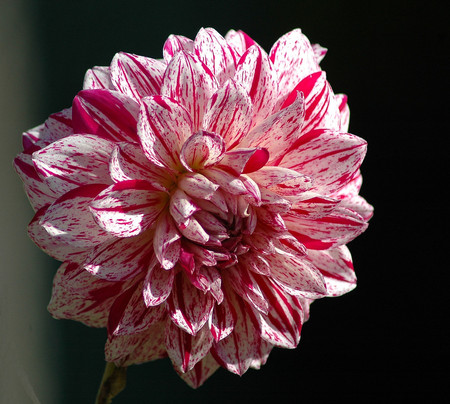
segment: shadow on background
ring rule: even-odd
[[[442,308],[447,306],[446,273],[436,252],[441,248],[433,236],[439,209],[438,199],[428,192],[437,173],[445,173],[443,150],[440,146],[447,114],[445,104],[436,101],[435,94],[448,69],[439,58],[448,43],[448,30],[442,14],[431,2],[426,7],[417,1],[379,1],[369,5],[359,1],[229,1],[225,2],[195,1],[93,1],[22,0],[14,10],[10,1],[1,13],[2,68],[11,76],[1,76],[9,95],[2,94],[2,114],[11,124],[7,128],[2,115],[2,135],[8,147],[2,162],[2,182],[12,192],[2,196],[4,223],[2,234],[2,306],[8,314],[6,328],[12,331],[2,348],[2,359],[11,357],[9,346],[13,340],[24,359],[23,366],[42,403],[88,403],[93,401],[103,369],[104,330],[90,329],[74,322],[53,320],[44,312],[50,293],[51,277],[58,264],[46,258],[26,240],[25,227],[32,215],[9,162],[20,149],[20,132],[44,121],[49,114],[70,106],[72,99],[80,89],[85,70],[94,65],[108,65],[116,52],[123,51],[159,58],[165,38],[173,32],[193,38],[200,27],[212,26],[224,35],[230,28],[243,29],[267,50],[276,39],[289,30],[300,26],[312,42],[317,42],[330,49],[322,65],[335,91],[348,93],[351,112],[350,131],[369,141],[369,152],[362,169],[365,181],[361,194],[376,207],[368,232],[350,244],[359,281],[359,288],[344,297],[319,301],[312,306],[312,318],[304,327],[299,348],[293,351],[275,349],[263,370],[249,372],[241,378],[220,370],[199,390],[193,391],[180,380],[167,360],[129,368],[128,387],[113,403],[244,402],[264,399],[327,402],[338,399],[391,402],[411,397],[438,397],[445,389],[449,363],[448,332],[442,329]],[[22,388],[19,379],[10,388],[11,394]]]

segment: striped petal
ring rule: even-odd
[[[179,259],[181,250],[181,244],[180,240],[181,236],[176,227],[171,216],[166,214],[165,215],[161,215],[156,224],[155,232],[153,240],[154,251],[158,260],[161,265],[161,267],[167,270],[173,268]]]
[[[197,388],[201,386],[220,366],[214,359],[211,354],[208,354],[200,361],[189,371],[185,373],[181,373],[180,376],[187,384],[193,388]]]
[[[121,52],[115,55],[111,63],[111,80],[116,89],[125,95],[137,101],[147,96],[159,94],[166,66],[162,61],[157,60],[150,58],[123,52]]]
[[[143,286],[143,295],[144,301],[147,307],[159,305],[166,301],[172,290],[174,278],[174,271],[170,270],[165,270],[158,265],[156,265],[156,262],[152,262],[149,267]]]
[[[166,41],[163,47],[163,56],[166,63],[168,64],[171,60],[175,54],[183,50],[190,52],[192,52],[194,45],[194,41],[184,36],[180,35],[170,35]]]
[[[83,85],[83,90],[90,89],[102,89],[115,90],[114,86],[111,81],[110,69],[109,66],[96,66],[87,70],[85,75]]]
[[[201,130],[188,138],[182,148],[180,158],[183,165],[189,171],[193,170],[196,171],[213,165],[220,161],[225,150],[225,145],[223,139],[219,135]]]
[[[147,181],[137,180],[131,180],[114,184],[103,191],[93,200],[90,207],[91,211],[99,225],[105,230],[111,234],[118,237],[130,237],[140,234],[154,224],[156,219],[168,201],[168,197],[166,193],[160,191],[150,185]]]

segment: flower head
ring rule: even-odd
[[[181,36],[171,36],[165,41],[162,60],[119,52],[108,67],[94,67],[86,73],[83,90],[75,96],[72,107],[50,116],[45,123],[23,134],[24,151],[14,161],[36,213],[28,228],[31,238],[43,250],[63,263],[56,273],[49,310],[54,317],[74,319],[90,326],[107,327],[106,359],[123,367],[168,356],[184,380],[196,388],[220,366],[238,374],[265,364],[272,347],[296,348],[303,322],[307,320],[311,301],[322,297],[342,295],[355,287],[356,280],[347,243],[365,230],[373,208],[358,194],[361,184],[360,166],[366,151],[366,141],[347,132],[349,116],[346,96],[334,94],[319,63],[327,50],[308,41],[298,28],[276,41],[269,54],[242,31],[230,31],[224,38],[211,28],[201,29],[194,40]]]

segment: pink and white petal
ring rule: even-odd
[[[101,228],[96,222],[90,211],[90,205],[95,197],[105,189],[105,185],[93,184],[95,185],[86,185],[72,190],[67,193],[55,201],[47,210],[41,219],[40,223],[52,237],[56,237],[60,242],[69,244],[76,248],[91,247],[106,241],[113,237]]]
[[[269,152],[270,157],[268,165],[276,165],[297,140],[301,135],[301,129],[303,122],[304,112],[304,103],[302,95],[300,93],[294,103],[278,112],[270,116],[260,123],[250,131],[246,137],[240,142],[239,147],[265,147]]]
[[[26,131],[22,133],[22,139],[23,153],[30,154],[39,149],[44,145],[41,144],[41,139],[43,136],[45,129],[45,124],[41,124],[37,126]]]
[[[200,130],[186,140],[181,149],[180,158],[183,165],[187,170],[192,171],[200,170],[213,165],[220,161],[223,156],[225,149],[225,144],[223,138],[217,134],[201,130]]]
[[[183,373],[190,371],[200,361],[208,354],[213,342],[212,336],[207,326],[205,326],[194,336],[187,333],[172,322],[167,322],[165,345],[168,354],[176,370]]]
[[[81,296],[71,289],[66,287],[66,282],[67,276],[64,274],[69,266],[77,268],[78,266],[72,263],[63,263],[60,267],[55,275],[53,282],[53,286],[51,299],[47,308],[53,317],[57,319],[70,319],[78,321],[92,327],[106,327],[109,310],[114,300],[113,296],[101,299],[89,298],[85,296]],[[95,277],[91,276],[91,277],[95,283]]]
[[[47,206],[46,206],[38,210],[28,226],[28,234],[36,245],[47,254],[59,261],[83,262],[89,250],[86,251],[86,247],[76,247],[61,240],[60,237],[50,235],[44,227],[40,224],[47,210]]]
[[[314,52],[315,57],[317,64],[320,64],[321,60],[322,61],[326,54],[328,50],[329,49],[325,48],[318,44],[312,44],[312,48]]]
[[[255,172],[248,174],[260,187],[265,188],[280,195],[296,195],[308,191],[312,185],[312,179],[308,176],[288,168],[286,168],[279,166],[266,166]]]
[[[121,281],[132,277],[143,270],[147,269],[151,257],[153,253],[151,242],[152,238],[151,234],[144,233],[134,237],[113,239],[98,245],[92,249],[83,264],[84,268],[93,275],[99,278],[109,281]]]
[[[36,211],[54,202],[58,197],[39,176],[34,165],[30,154],[20,153],[14,160],[14,166],[15,170],[23,182],[25,191],[32,207]]]
[[[141,147],[136,144],[123,142],[118,144],[113,151],[110,159],[109,168],[110,175],[114,182],[118,182],[137,179],[138,180],[146,180],[154,187],[162,191],[168,191],[175,180],[166,169],[156,165],[147,159]]]
[[[193,201],[185,192],[180,189],[176,189],[170,198],[169,211],[172,217],[175,221],[179,227],[187,223],[186,219],[188,219],[192,216],[194,212],[198,211],[199,209]]]
[[[339,199],[326,196],[313,192],[305,192],[294,200],[292,204],[292,209],[294,213],[298,215],[302,215],[307,218],[312,219],[317,219],[326,216],[330,214],[334,211],[338,204],[340,205],[342,203]]]
[[[243,87],[233,80],[229,80],[212,95],[207,104],[202,126],[205,130],[216,133],[223,138],[227,149],[235,147],[243,136],[245,136],[250,128],[253,113],[252,104],[250,97]]]
[[[302,243],[309,249],[320,250],[338,247],[347,243],[365,231],[368,225],[361,216],[352,211],[345,209],[336,209],[334,213],[324,217],[316,219],[310,219],[299,216],[292,213],[284,216],[284,220],[290,232]]]
[[[42,135],[37,143],[40,147],[44,147],[55,141],[71,135],[75,133],[73,129],[72,112],[72,108],[67,108],[57,113],[50,115],[44,124],[45,128]]]
[[[91,134],[99,136],[112,141],[126,141],[137,142],[136,126],[139,110],[139,104],[132,99],[118,92],[104,89],[82,90],[74,99],[72,107],[72,115],[73,129],[74,133],[83,134]]]
[[[257,43],[245,33],[241,30],[236,31],[234,30],[229,30],[225,36],[227,42],[239,57],[241,57],[249,47]]]
[[[186,221],[181,223],[177,223],[179,230],[184,237],[192,241],[203,245],[207,243],[211,238],[209,234],[205,231],[199,222],[195,217],[191,216],[190,218],[186,219]]]
[[[167,357],[167,355],[164,343],[165,337],[165,327],[166,321],[162,320],[152,325],[146,330],[140,333],[129,335],[113,335],[109,336],[105,345],[105,360],[109,362],[113,362],[118,366],[122,366],[126,367],[130,365],[143,363]]]
[[[261,337],[266,341],[275,346],[291,349],[296,348],[299,342],[303,319],[303,310],[299,299],[285,292],[273,282],[266,278],[261,278],[260,285],[270,304],[270,310],[268,314],[258,313],[261,331]]]
[[[168,64],[177,52],[184,50],[188,52],[193,52],[194,45],[194,41],[184,36],[180,35],[170,35],[166,41],[163,47],[163,56],[166,63]]]
[[[232,333],[227,337],[215,343],[212,348],[211,352],[218,363],[229,371],[242,376],[248,369],[256,358],[260,358],[260,347],[261,343],[260,330],[255,328],[255,324],[257,324],[257,320],[252,310],[243,300],[231,293],[228,298],[233,307],[235,313],[236,322]]]
[[[340,113],[340,127],[339,131],[342,132],[348,132],[350,116],[350,110],[347,101],[348,97],[344,94],[336,94],[335,97],[335,102],[337,103]]]
[[[138,129],[138,134],[145,154],[150,161],[159,166],[178,171],[182,168],[179,158],[182,146],[188,137],[192,134],[193,126],[190,114],[182,105],[172,99],[160,96],[152,96],[144,99],[139,116]]]
[[[280,101],[284,100],[286,97],[303,78],[310,74],[320,70],[315,53],[307,37],[303,35],[300,29],[295,29],[280,38],[273,46],[270,52],[270,58],[278,75],[279,85],[279,97]]]
[[[180,240],[181,236],[177,229],[171,216],[167,214],[161,215],[156,224],[155,232],[153,240],[153,245],[156,256],[162,268],[167,270],[173,268],[179,259],[181,250],[181,244]]]
[[[187,194],[192,197],[206,199],[210,199],[215,192],[219,187],[219,185],[215,184],[202,174],[194,172],[188,172],[179,177],[178,182],[178,188],[185,192]]]
[[[349,198],[341,199],[339,206],[355,212],[359,215],[367,222],[373,215],[374,207],[367,202],[363,197],[357,195]]]
[[[243,173],[250,173],[258,170],[266,164],[269,158],[269,154],[268,149],[256,147],[258,148],[237,149],[231,150],[225,153],[223,158],[219,165],[232,172],[237,176]]]
[[[315,130],[301,137],[292,149],[283,158],[280,164],[284,166],[310,176],[314,179],[314,183],[310,190],[319,193],[326,194],[330,194],[338,191],[350,182],[358,171],[366,154],[367,148],[367,142],[355,135],[326,130]]]
[[[166,301],[172,290],[174,278],[174,270],[166,270],[157,265],[155,260],[150,264],[143,286],[143,293],[144,301],[147,307],[156,306],[161,304]]]
[[[91,202],[90,209],[98,224],[109,233],[117,237],[129,237],[137,235],[148,229],[155,223],[156,219],[168,202],[168,195],[164,192],[159,191],[146,181],[140,180],[130,180],[113,184],[102,192]]]
[[[194,389],[200,387],[220,366],[214,359],[212,355],[209,353],[200,361],[189,371],[185,373],[180,373],[179,376],[190,386]]]
[[[248,193],[248,192],[241,180],[232,174],[224,170],[214,167],[213,167],[202,170],[202,174],[208,178],[208,179],[217,184],[225,191],[233,195],[244,195]]]
[[[307,255],[316,268],[318,268],[324,277],[327,287],[328,295],[333,296],[339,296],[353,290],[356,286],[356,277],[353,266],[352,259],[349,249],[345,246],[341,246],[335,249],[325,250],[309,250]]]
[[[205,109],[209,99],[218,88],[218,84],[212,72],[200,61],[196,55],[188,53],[184,51],[180,51],[174,55],[166,70],[161,91],[161,95],[173,98],[186,108],[192,118],[193,124],[193,132],[196,132],[201,126]]]
[[[272,254],[265,257],[271,268],[271,278],[280,285],[292,295],[316,299],[326,296],[327,292],[326,285],[322,275],[314,266],[304,258],[300,258],[295,256],[283,254]],[[269,300],[271,304],[273,302]]]
[[[108,140],[92,135],[71,135],[55,142],[33,154],[33,162],[39,175],[56,195],[61,196],[69,191],[82,185],[97,184],[106,184],[108,185],[112,183],[109,173],[109,160],[114,147],[114,143]]]
[[[291,210],[292,203],[288,200],[282,197],[274,192],[265,188],[260,188],[261,196],[261,205],[272,212],[277,213],[285,213]]]
[[[278,87],[278,79],[277,74],[267,54],[260,46],[255,44],[248,48],[242,56],[238,63],[234,79],[244,88],[250,97],[253,105],[253,126],[268,117],[273,113],[278,97],[279,90]]]
[[[255,251],[250,251],[250,252],[239,257],[239,262],[249,270],[257,274],[266,276],[270,276],[270,265],[266,259],[258,253],[254,252]]]
[[[166,302],[169,315],[175,325],[189,334],[195,336],[202,328],[208,320],[214,306],[215,302],[214,298],[209,294],[205,294],[197,288],[193,287],[187,277],[181,272],[176,277],[173,286],[173,290]]]
[[[126,335],[135,334],[144,331],[152,325],[160,321],[165,316],[165,309],[163,305],[152,307],[146,307],[142,294],[143,282],[135,282],[137,283],[117,296],[110,310],[108,321],[108,335]]]
[[[111,63],[111,80],[117,90],[138,102],[143,98],[150,95],[159,94],[166,66],[164,62],[150,58],[124,52],[120,52],[115,55]]]
[[[89,89],[101,89],[116,90],[111,81],[110,68],[109,66],[95,66],[87,71],[84,78],[83,87],[84,90]]]
[[[270,343],[262,339],[260,344],[259,347],[259,351],[257,357],[253,359],[252,364],[251,362],[250,368],[259,370],[266,363],[270,353],[274,346]]]
[[[227,298],[224,297],[223,301],[219,304],[215,305],[211,316],[210,323],[210,330],[213,337],[216,342],[220,341],[230,335],[233,331],[236,320],[236,312],[230,305]]]
[[[198,57],[209,69],[215,76],[220,85],[230,78],[232,78],[235,72],[236,58],[235,53],[222,36],[217,31],[212,28],[201,28],[194,41],[194,47],[193,51]]]

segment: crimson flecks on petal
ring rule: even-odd
[[[224,37],[212,28],[201,29],[194,39],[172,34],[162,48],[163,59],[118,52],[109,66],[95,67],[87,71],[82,90],[75,96],[72,107],[50,116],[46,122],[22,134],[24,150],[13,162],[36,213],[29,226],[29,234],[40,248],[63,263],[56,275],[49,309],[54,317],[73,319],[91,326],[108,328],[105,359],[123,367],[169,356],[178,374],[192,387],[198,387],[220,366],[242,376],[249,367],[259,369],[267,360],[272,347],[295,348],[299,342],[302,325],[309,317],[311,303],[318,298],[341,295],[355,288],[356,278],[347,243],[363,232],[374,209],[358,194],[362,183],[360,169],[367,147],[365,140],[348,133],[349,115],[347,96],[334,93],[319,64],[327,50],[309,41],[299,28],[281,37],[268,54],[244,32],[231,30]]]

